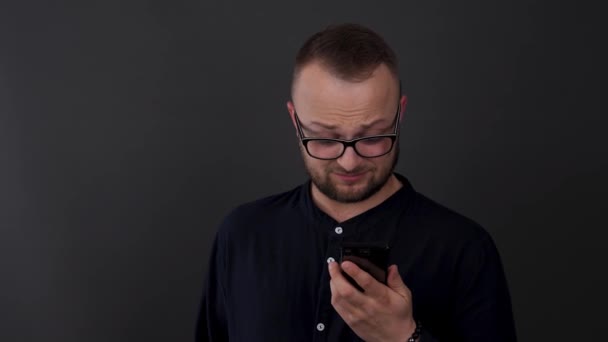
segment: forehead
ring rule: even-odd
[[[340,79],[327,70],[319,63],[311,63],[301,69],[299,74],[294,83],[293,90],[293,99],[298,115],[303,122],[312,121],[325,123],[342,127],[359,126],[382,119],[390,123],[393,119],[399,98],[398,83],[395,77],[385,65],[381,65],[375,69],[368,79],[356,82]]]

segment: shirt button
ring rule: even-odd
[[[323,323],[318,323],[317,326],[317,330],[319,331],[323,331],[325,327]]]
[[[338,234],[342,234],[343,230],[343,228],[341,227],[336,227],[335,229],[335,233]]]
[[[335,261],[336,260],[332,257],[329,257],[327,260],[327,262],[328,264]]]

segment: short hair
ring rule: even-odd
[[[380,35],[368,28],[358,24],[348,23],[330,26],[308,38],[299,50],[296,56],[292,82],[292,88],[302,68],[312,62],[318,62],[336,77],[346,81],[359,82],[368,79],[376,68],[382,64],[386,65],[398,81],[398,64],[396,54]]]

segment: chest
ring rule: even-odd
[[[374,236],[357,236],[347,231],[349,226],[326,228],[323,233],[300,226],[301,231],[266,231],[248,236],[241,244],[231,246],[232,251],[228,261],[226,296],[229,308],[235,308],[229,314],[232,327],[240,336],[234,340],[251,341],[251,336],[256,336],[256,340],[322,341],[324,335],[327,340],[353,341],[342,337],[353,335],[332,307],[327,262],[330,257],[339,261],[340,247],[343,241],[369,240],[380,241]],[[433,252],[423,248],[408,239],[397,239],[390,252],[389,264],[397,264],[404,281],[413,292],[414,310],[441,311],[448,284],[434,277],[441,272],[436,263],[437,257]],[[318,329],[320,323],[323,327],[322,331]],[[331,339],[329,335],[341,337]]]
[[[318,283],[322,265],[315,257],[313,237],[300,237],[296,239],[289,235],[271,235],[251,237],[246,244],[238,246],[240,250],[229,259],[226,295],[229,308],[235,308],[229,313],[231,330],[240,335],[233,340],[240,341],[282,340],[287,341],[310,341],[309,337],[313,330],[318,290]]]

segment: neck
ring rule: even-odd
[[[311,188],[313,202],[324,212],[338,222],[343,222],[368,210],[379,205],[396,192],[403,186],[394,174],[393,174],[380,190],[370,197],[363,201],[352,203],[346,203],[338,202],[326,196],[312,183],[312,190]]]

